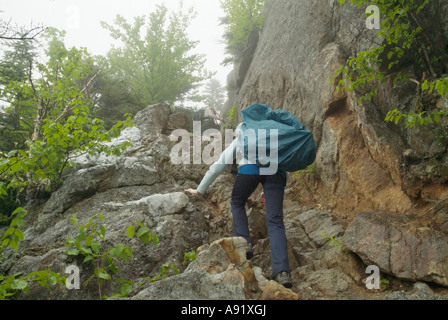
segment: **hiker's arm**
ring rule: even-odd
[[[198,196],[201,195],[196,189],[186,189],[185,192],[188,193]]]
[[[197,189],[200,194],[204,194],[206,190],[214,181],[225,169],[227,164],[232,164],[236,148],[236,139],[221,153],[219,160],[212,164],[209,169],[206,173],[200,184]]]

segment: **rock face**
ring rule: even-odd
[[[67,265],[77,265],[80,269],[81,283],[85,283],[93,272],[93,267],[77,258],[74,259],[64,254],[66,239],[75,236],[78,230],[70,224],[70,217],[75,214],[79,220],[78,225],[86,224],[92,216],[102,214],[105,231],[105,238],[102,242],[105,248],[112,247],[122,243],[133,248],[132,269],[122,262],[116,277],[138,281],[158,275],[163,264],[174,263],[182,269],[184,254],[208,242],[208,228],[202,215],[201,209],[193,203],[183,191],[185,187],[180,184],[193,185],[203,173],[203,166],[199,165],[187,169],[182,165],[172,165],[170,161],[170,150],[173,143],[166,134],[170,120],[170,106],[154,105],[137,114],[134,123],[134,127],[124,130],[119,138],[111,143],[117,143],[129,138],[131,145],[121,156],[107,157],[100,155],[96,157],[81,157],[77,159],[77,167],[68,171],[64,184],[59,190],[53,193],[49,199],[31,204],[25,231],[25,238],[18,252],[11,252],[2,267],[2,271],[16,272],[23,271],[28,272],[50,268],[64,276]],[[78,299],[92,299],[98,297],[96,285],[92,280],[84,290],[62,290],[50,292],[35,286],[24,298]],[[156,247],[140,243],[135,239],[129,239],[126,234],[128,226],[142,223],[158,236],[159,242]],[[111,281],[104,284],[103,292],[118,292],[116,284]]]
[[[394,214],[387,212],[366,212],[357,215],[354,222],[350,224],[345,233],[343,238],[346,248],[358,254],[366,264],[375,264],[383,271],[403,279],[415,281],[419,280],[433,282],[441,285],[448,286],[448,234],[425,226],[416,227],[412,217]]]
[[[290,186],[294,179],[289,180],[285,197],[284,213],[293,288],[287,289],[271,281],[270,249],[265,220],[264,204],[258,188],[247,202],[250,230],[254,240],[254,256],[250,261],[246,260],[246,243],[244,239],[233,237],[230,201],[234,178],[230,172],[224,172],[201,198],[185,195],[184,189],[197,186],[207,167],[203,165],[174,164],[169,161],[172,142],[167,134],[171,129],[159,122],[154,130],[146,125],[160,119],[159,112],[165,105],[150,106],[137,115],[134,127],[124,131],[115,143],[129,137],[132,141],[131,146],[119,157],[78,158],[78,166],[68,172],[63,186],[49,198],[30,204],[27,222],[23,228],[25,236],[18,251],[6,250],[0,270],[2,274],[28,273],[48,269],[66,276],[67,266],[79,267],[80,289],[70,289],[58,285],[50,290],[33,284],[28,293],[21,292],[16,299],[99,299],[99,291],[112,299],[154,300],[165,299],[199,300],[206,299],[231,300],[264,299],[268,300],[327,299],[379,299],[383,298],[398,299],[419,296],[444,298],[445,294],[434,293],[431,288],[402,288],[377,292],[367,289],[364,282],[366,276],[366,263],[375,262],[382,271],[401,278],[426,281],[446,285],[446,246],[442,235],[424,230],[404,230],[399,222],[393,223],[386,219],[379,225],[377,219],[362,214],[346,229],[331,212],[301,206]],[[84,225],[94,216],[102,213],[105,236],[100,245],[106,250],[120,244],[132,247],[133,257],[126,262],[117,262],[118,272],[99,286],[93,279],[86,285],[87,280],[94,274],[94,266],[82,257],[75,257],[65,254],[68,237],[76,237],[79,225]],[[142,223],[159,238],[158,245],[145,245],[135,238],[131,239],[126,234],[127,227]],[[121,290],[118,278],[133,282],[128,297],[110,297]],[[184,260],[186,252],[196,251],[196,259],[191,262]],[[372,249],[364,244],[371,239],[380,243]],[[77,215],[78,225],[73,227],[70,220],[71,215]],[[164,277],[154,282],[166,268]],[[418,253],[425,250],[427,254],[419,258]],[[405,246],[409,243],[416,244],[407,250]],[[174,264],[180,273],[172,272]],[[104,260],[100,266],[107,268]],[[342,247],[342,236],[346,241]],[[394,243],[387,247],[387,241]],[[387,260],[387,254],[394,259]],[[170,116],[164,118],[169,123]]]
[[[264,27],[260,34],[257,46],[245,75],[236,97],[232,97],[233,104],[240,110],[254,103],[266,103],[275,109],[282,108],[296,115],[314,135],[318,149],[315,170],[314,199],[311,203],[320,203],[329,211],[342,213],[376,210],[384,210],[394,212],[404,212],[410,210],[414,200],[423,198],[440,199],[447,193],[445,175],[431,174],[430,160],[413,168],[403,165],[403,153],[408,149],[417,149],[422,160],[434,143],[423,133],[417,134],[413,131],[400,132],[396,126],[386,124],[384,120],[388,111],[400,105],[408,105],[415,95],[415,84],[410,83],[393,89],[390,85],[378,86],[380,94],[377,100],[360,105],[356,94],[335,91],[338,80],[331,81],[336,71],[348,57],[370,48],[376,39],[376,30],[366,28],[365,9],[347,5],[340,5],[338,1],[276,0],[269,4]],[[428,17],[434,17],[434,24],[437,11],[448,10],[445,2],[441,1],[429,9]],[[443,172],[446,155],[443,161],[435,160]],[[242,68],[237,62],[235,74]],[[324,200],[318,197],[318,193],[325,194]],[[445,18],[443,24],[448,25]],[[444,154],[436,156],[440,159]]]
[[[182,275],[169,278],[155,283],[132,297],[132,299],[137,300],[172,299],[186,299],[186,298],[219,300],[232,298],[238,300],[252,299],[255,293],[258,289],[257,281],[249,262],[246,259],[246,241],[242,238],[224,238],[207,245],[201,246],[198,250],[196,260],[191,263]]]

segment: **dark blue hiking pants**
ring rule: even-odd
[[[231,204],[233,219],[234,236],[244,237],[248,243],[254,244],[249,234],[248,219],[246,213],[245,206],[248,199],[260,183],[262,184],[265,196],[266,206],[266,222],[271,249],[272,279],[280,272],[285,271],[290,272],[287,251],[287,242],[283,218],[283,204],[284,190],[286,183],[286,174],[280,172],[274,175],[238,174],[235,181],[232,193]]]

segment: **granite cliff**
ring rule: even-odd
[[[445,170],[447,159],[446,153],[438,147],[434,137],[409,130],[404,131],[384,121],[388,111],[401,105],[407,105],[415,98],[416,84],[410,82],[396,88],[389,84],[379,85],[379,98],[358,105],[359,94],[336,91],[337,80],[332,82],[335,72],[349,57],[369,48],[375,43],[377,30],[366,28],[365,8],[359,8],[348,5],[340,5],[338,1],[271,1],[266,11],[266,22],[258,37],[253,40],[257,43],[256,48],[248,51],[246,56],[235,64],[235,70],[229,77],[231,92],[227,106],[234,105],[239,110],[255,102],[268,104],[274,108],[282,108],[294,114],[313,132],[318,148],[318,154],[314,169],[317,177],[313,182],[314,203],[321,203],[326,209],[343,213],[380,209],[395,212],[410,211],[415,205],[422,206],[422,199],[440,199],[447,195]],[[423,161],[424,158],[441,159],[438,173],[431,174],[435,161]],[[410,150],[418,156],[412,165],[405,165]],[[437,8],[435,4],[426,11],[427,17],[436,17]],[[446,17],[442,27],[437,24],[437,29],[447,29]],[[413,63],[402,65],[402,69],[411,68]],[[447,5],[441,1],[441,7],[446,13]],[[448,101],[444,100],[439,103],[447,106]],[[435,43],[444,43],[436,38]]]

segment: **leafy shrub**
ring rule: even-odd
[[[382,13],[380,27],[377,36],[379,43],[368,50],[360,52],[355,56],[350,57],[336,72],[335,77],[341,76],[337,86],[338,90],[356,91],[362,93],[358,101],[359,105],[366,100],[370,100],[378,94],[377,82],[383,83],[390,80],[394,84],[410,81],[416,83],[418,96],[432,95],[439,99],[448,98],[448,77],[442,74],[447,68],[448,54],[443,47],[440,51],[434,46],[428,34],[441,33],[441,37],[446,37],[443,30],[424,30],[421,22],[422,12],[429,3],[436,1],[426,0],[421,1],[417,0],[350,0],[351,4],[360,7],[364,5],[376,5]],[[403,123],[406,128],[417,128],[421,126],[426,127],[440,124],[441,118],[448,116],[448,110],[445,106],[440,110],[431,106],[422,106],[420,98],[409,113],[396,108],[389,111],[385,120],[396,124]],[[403,62],[405,58],[414,55],[416,71],[423,73],[422,79],[416,79],[413,74],[401,72],[397,69]],[[338,0],[342,5],[346,0]]]

